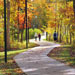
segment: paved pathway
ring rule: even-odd
[[[24,72],[28,75],[75,75],[75,69],[72,68],[63,64],[64,63],[61,63],[47,56],[48,53],[55,47],[59,46],[59,44],[50,43],[48,42],[43,41],[39,42],[36,42],[41,45],[38,47],[33,48],[29,50],[26,52],[24,52],[14,57],[15,60],[19,66],[22,70]]]

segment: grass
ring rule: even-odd
[[[66,64],[70,66],[75,67],[75,45],[72,44],[67,44],[67,43],[66,44],[64,42],[61,42],[61,43],[58,42],[55,42],[55,43],[61,44],[61,47],[58,48],[55,48],[48,55],[49,57],[52,57],[53,59],[55,59]],[[46,39],[44,39],[46,41]],[[54,42],[54,41],[53,41]]]
[[[72,57],[71,54],[72,49],[71,45],[67,45],[66,47],[65,45],[63,46],[58,48],[54,48],[48,55],[49,57],[53,57],[52,58],[64,63],[67,65],[74,67],[75,67],[75,56],[73,55]],[[75,49],[74,50],[75,52]]]
[[[22,49],[24,50],[18,50],[8,51],[7,55],[8,53],[8,63],[5,63],[4,60],[4,52],[0,52],[0,75],[26,75],[26,74],[22,72],[20,68],[18,66],[13,59],[13,57],[20,53],[25,52],[23,51],[27,51],[27,49]],[[38,46],[37,44],[31,43],[30,42],[29,47],[33,47]]]
[[[11,42],[9,51],[17,50],[21,50],[26,48],[26,42],[25,41],[21,43],[22,42],[18,42],[14,41],[16,42]],[[40,46],[39,45],[32,43],[29,42],[28,47],[31,48],[36,46]],[[3,52],[4,51],[4,47],[0,47],[0,52]]]

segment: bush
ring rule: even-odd
[[[11,50],[16,50],[21,49],[19,50],[24,49],[26,48],[26,42],[24,41],[23,43],[19,42],[11,42]],[[28,46],[30,48],[38,46],[40,46],[34,43],[29,43]]]
[[[34,32],[35,33],[40,34],[38,33],[42,34],[42,31],[40,29],[36,29],[35,27]]]
[[[14,49],[12,50],[17,49],[24,49],[25,48],[25,44],[27,43],[23,42],[24,43],[18,42],[17,41],[17,34],[15,34],[14,40],[16,41],[12,41],[12,36],[10,36],[10,43],[11,49]],[[43,32],[39,29],[29,29],[29,39],[30,39],[34,38],[34,34],[37,33],[38,34]],[[0,51],[3,47],[4,50],[4,37],[3,33],[0,33],[1,37],[0,35]],[[25,37],[26,35],[25,36],[26,32],[25,29],[23,35],[23,39],[25,42]],[[20,35],[20,40],[21,38],[21,33]]]
[[[38,33],[42,34],[42,31],[39,29],[35,29],[37,28],[33,29],[30,29],[29,32],[29,39],[35,38],[34,37],[34,35],[35,33],[40,34]]]
[[[11,49],[24,49],[26,44],[25,42],[21,43],[22,42],[12,42],[11,45]]]
[[[31,29],[29,31],[29,39],[32,39],[34,36],[34,31],[35,30]]]

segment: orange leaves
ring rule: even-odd
[[[16,14],[19,16],[15,17],[15,20],[19,20],[19,26],[17,22],[15,25],[15,27],[21,29],[25,29],[26,27],[25,20],[25,15],[23,14],[18,14],[20,13]],[[27,28],[31,28],[31,20],[29,16],[28,17],[29,21],[28,19],[28,27]]]
[[[26,24],[23,25],[22,23],[20,26],[19,24],[19,29],[26,29]],[[28,23],[27,28],[31,28],[31,25],[29,24]]]
[[[56,23],[51,23],[51,28],[56,27]]]
[[[68,6],[64,8],[60,8],[59,11],[61,14],[65,15],[65,17],[69,18],[69,15],[71,17],[72,16],[73,17],[74,16],[73,7],[69,6]]]
[[[19,24],[21,24],[19,25],[24,24],[24,15],[19,15]]]
[[[50,28],[56,27],[56,23],[53,21],[49,21],[48,23],[48,27],[52,27]]]
[[[0,6],[3,5],[3,1],[1,0],[0,1]]]
[[[66,11],[66,9],[65,8],[61,8],[59,9],[60,13],[65,13]]]

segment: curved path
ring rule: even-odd
[[[63,64],[64,63],[61,63],[47,56],[47,55],[54,47],[61,46],[58,44],[56,44],[44,41],[40,41],[42,42],[35,42],[37,43],[41,46],[37,47],[31,49],[26,52],[24,52],[14,57],[15,60],[19,66],[22,70],[24,72],[28,75],[75,75],[75,69],[72,68]]]

